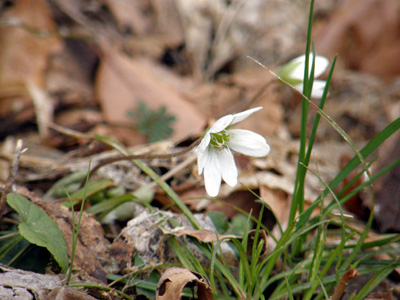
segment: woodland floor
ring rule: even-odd
[[[240,169],[239,184],[233,188],[223,184],[219,197],[223,202],[208,202],[202,176],[197,175],[194,151],[172,159],[152,159],[145,162],[167,181],[194,213],[223,212],[230,221],[238,212],[224,203],[258,214],[260,207],[246,188],[252,189],[271,207],[282,225],[287,222],[297,163],[302,98],[288,87],[280,83],[254,59],[275,72],[282,64],[305,52],[309,1],[269,0],[236,1],[156,0],[84,0],[17,0],[0,2],[0,192],[4,194],[13,190],[26,197],[49,214],[59,227],[71,248],[71,214],[59,203],[65,194],[57,181],[73,174],[80,174],[79,180],[69,182],[71,191],[77,190],[90,165],[119,154],[95,136],[107,137],[135,154],[168,154],[188,146],[221,116],[258,106],[265,107],[240,126],[263,135],[272,147],[267,158],[253,159],[240,155],[235,158]],[[338,56],[329,94],[324,111],[347,132],[357,147],[361,148],[400,115],[400,2],[396,0],[315,0],[313,38],[317,54],[332,58]],[[81,234],[74,267],[82,272],[80,281],[105,283],[110,273],[124,274],[124,269],[135,265],[130,252],[141,247],[136,236],[125,227],[133,213],[113,212],[100,221],[89,213],[95,202],[88,203],[82,222]],[[170,198],[134,165],[128,162],[120,162],[102,167],[93,175],[100,183],[93,193],[100,192],[103,198],[112,198],[107,192],[135,192],[142,185],[150,187],[143,195],[153,207],[161,208],[172,204]],[[354,151],[328,123],[321,121],[310,167],[328,183],[354,155]],[[400,168],[396,167],[375,183],[375,216],[373,228],[376,234],[400,232]],[[48,253],[35,249],[10,265],[22,270],[51,274]],[[375,154],[372,172],[400,157],[400,135],[394,134]],[[345,210],[354,215],[357,226],[363,226],[371,207],[371,196],[363,191],[346,203]],[[306,199],[310,203],[320,192],[320,181],[312,174],[307,174]],[[2,195],[0,230],[8,230],[13,213]],[[54,294],[39,299],[51,299],[60,291],[61,279],[54,275],[43,280]],[[27,150],[18,158],[19,168],[13,173],[12,164],[18,139]],[[380,290],[399,289],[398,280],[394,279]],[[25,300],[44,286],[26,287],[30,292]],[[78,294],[89,299],[102,299],[108,296]],[[264,220],[271,229],[275,225],[271,215]],[[310,113],[310,130],[315,115]],[[64,299],[72,299],[64,289]],[[12,271],[2,266],[3,274]],[[169,213],[180,212],[175,206]],[[2,281],[0,286],[11,286]]]

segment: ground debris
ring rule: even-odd
[[[27,300],[36,299],[40,296],[47,290],[52,290],[58,287],[62,287],[62,280],[59,276],[53,275],[40,274],[21,270],[18,270],[3,266],[0,266],[1,273],[0,274],[0,295],[1,299],[10,299],[14,297],[20,297],[16,299]]]
[[[206,265],[208,260],[200,250],[186,235],[189,232],[192,237],[194,236],[200,240],[204,237],[194,233],[193,228],[185,216],[166,211],[155,210],[151,212],[143,208],[138,207],[134,217],[121,232],[120,236],[115,239],[111,246],[110,255],[118,258],[118,266],[126,271],[135,267],[134,259],[137,254],[146,265],[154,265],[167,262],[172,262],[176,261],[176,255],[167,241],[171,235],[180,235],[179,240],[189,249],[193,256],[197,258],[200,263]],[[220,244],[226,263],[236,265],[237,261],[232,249],[224,243]],[[195,214],[195,217],[206,230],[215,232],[215,228],[208,216],[201,214]],[[210,235],[206,235],[207,243]],[[182,230],[189,230],[183,233]]]

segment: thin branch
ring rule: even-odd
[[[0,203],[0,218],[3,214],[3,210],[5,206],[6,199],[6,195],[13,190],[13,186],[14,186],[18,171],[20,159],[21,154],[25,152],[28,148],[22,149],[23,144],[22,140],[18,140],[15,147],[14,156],[13,160],[12,160],[10,172],[7,182],[4,189],[1,194]]]
[[[335,290],[333,295],[330,298],[330,300],[340,300],[350,280],[351,280],[357,276],[358,276],[358,272],[354,269],[349,269],[351,270],[346,271],[341,278]]]

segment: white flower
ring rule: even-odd
[[[250,156],[259,157],[265,156],[270,152],[270,147],[267,143],[264,137],[249,130],[235,129],[230,129],[230,126],[239,122],[245,119],[255,112],[263,108],[257,107],[240,113],[227,115],[217,120],[205,134],[201,142],[197,148],[197,159],[199,176],[204,171],[205,187],[208,194],[213,197],[217,196],[221,185],[221,177],[229,186],[234,186],[237,184],[238,172],[231,150]]]
[[[282,66],[278,72],[278,76],[288,83],[292,84],[295,88],[301,92],[303,92],[304,71],[305,65],[305,54],[290,61]],[[314,78],[317,78],[324,73],[329,64],[329,60],[322,56],[316,55],[315,59]],[[321,98],[327,81],[318,80],[314,80],[312,92],[310,97],[317,98]],[[311,67],[313,58],[313,54],[310,54],[309,65],[309,72],[311,72]]]

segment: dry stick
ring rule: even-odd
[[[167,159],[178,156],[182,155],[192,150],[195,146],[199,144],[200,140],[200,139],[195,140],[190,146],[183,150],[178,152],[167,154],[144,154],[134,155],[122,156],[108,159],[103,161],[99,163],[91,170],[89,174],[89,178],[100,168],[106,165],[119,161],[131,160],[144,159]],[[82,181],[81,186],[85,185]]]
[[[9,176],[7,180],[7,183],[1,195],[0,202],[0,216],[4,215],[3,214],[3,209],[5,205],[6,200],[6,196],[10,191],[11,193],[16,178],[19,166],[20,157],[23,152],[27,149],[22,149],[23,144],[22,140],[18,140],[16,144],[13,161],[12,160],[11,168]]]
[[[351,280],[355,277],[358,276],[358,272],[354,269],[350,269],[344,273],[339,282],[338,285],[335,290],[333,295],[330,298],[330,300],[340,300],[350,280]]]
[[[268,87],[273,83],[277,83],[276,82],[275,80],[270,80],[259,89],[257,93],[253,96],[249,102],[242,110],[246,110],[250,108],[259,98],[267,88]]]
[[[105,160],[96,165],[89,173],[89,177],[99,169],[105,165],[115,162],[119,161],[141,159],[167,159],[178,156],[182,155],[192,150],[195,146],[199,144],[200,140],[201,139],[197,139],[187,148],[181,151],[173,153],[167,154],[143,154],[137,155],[121,156]],[[82,133],[56,124],[51,122],[48,122],[47,126],[65,135],[75,137],[73,138],[82,139],[95,140],[95,137],[91,135]],[[182,168],[177,168],[176,170],[172,170],[164,175],[162,178],[165,179],[170,177]],[[191,162],[194,158],[189,158],[183,162],[184,167]],[[85,182],[81,182],[81,186],[83,186]]]
[[[93,135],[91,135],[83,133],[67,128],[51,122],[48,122],[46,125],[50,128],[54,130],[67,136],[70,136],[79,139],[91,140],[95,139]]]

